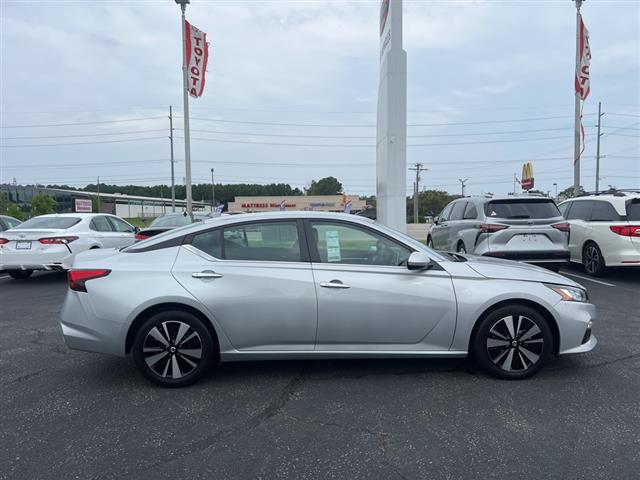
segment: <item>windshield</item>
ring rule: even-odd
[[[630,201],[627,205],[627,217],[629,221],[640,221],[640,198],[638,198]]]
[[[35,217],[25,222],[14,228],[15,229],[67,229],[75,225],[81,221],[81,219],[76,217]]]
[[[522,200],[509,200],[499,200],[488,202],[485,206],[485,212],[486,216],[492,218],[515,219],[541,219],[552,218],[561,216],[560,212],[555,204],[552,200],[542,199],[530,200],[532,199]]]

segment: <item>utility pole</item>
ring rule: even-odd
[[[170,140],[170,150],[171,172],[171,202],[172,212],[175,212],[175,168],[174,153],[173,130],[172,107],[170,104],[169,109],[170,134],[169,138]]]
[[[212,199],[211,206],[212,204],[211,211],[213,212],[215,205],[215,197],[214,178],[214,168],[211,168],[211,181],[212,195]]]
[[[185,154],[185,168],[186,208],[187,213],[193,222],[192,190],[191,185],[191,163],[190,140],[189,113],[189,102],[187,60],[186,25],[186,17],[185,19],[186,6],[191,0],[175,0],[180,6],[182,14],[181,16],[182,28],[182,53],[183,59],[182,63],[183,79],[184,136]]]
[[[413,168],[408,169],[416,172],[416,178],[414,184],[413,206],[414,214],[414,222],[415,224],[419,223],[419,184],[421,179],[420,175],[421,171],[429,170],[421,163],[415,163]]]
[[[98,212],[96,213],[100,213],[101,211],[100,189],[100,180],[98,175],[97,180],[97,206]]]
[[[598,102],[598,114],[597,135],[597,139],[596,162],[596,168],[595,189],[597,193],[599,190],[599,185],[600,163],[600,146],[601,132],[600,134],[601,128],[601,118],[604,114],[601,113],[601,102]]]
[[[466,178],[464,179],[458,179],[458,180],[461,184],[461,196],[464,197],[465,195],[465,187],[466,183],[469,179],[470,178]]]
[[[580,126],[581,122],[581,101],[580,94],[577,90],[575,93],[575,102],[574,137],[574,189],[573,196],[577,196],[579,194],[580,182],[580,153],[581,141],[580,134],[581,130]],[[576,4],[576,56],[575,75],[578,76],[578,70],[580,67],[581,56],[580,41],[580,10],[583,0],[574,0]]]

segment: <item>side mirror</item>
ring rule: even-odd
[[[425,254],[421,252],[412,252],[410,256],[407,261],[407,266],[409,270],[419,270],[428,269],[432,267],[433,263],[431,259]]]
[[[138,233],[140,232],[140,228],[137,226],[135,226],[134,229],[134,233]]]
[[[433,220],[433,222],[436,226],[437,225],[439,220],[439,216],[435,216]]]

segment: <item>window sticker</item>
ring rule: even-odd
[[[327,262],[341,262],[341,252],[340,245],[339,232],[335,230],[325,232],[326,245],[327,251]]]

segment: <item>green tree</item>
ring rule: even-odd
[[[331,177],[326,177],[319,180],[318,181],[312,180],[310,187],[306,191],[306,195],[334,195],[341,194],[343,190],[342,184],[334,177],[330,176]]]
[[[31,212],[33,216],[37,216],[52,213],[54,210],[56,203],[54,199],[44,193],[38,193],[32,198],[31,205]]]
[[[574,191],[574,186],[570,186],[558,193],[558,197],[561,198],[569,198],[575,196],[573,195]],[[583,186],[579,186],[579,194],[584,194],[585,192]]]
[[[419,222],[421,223],[425,222],[425,217],[430,216],[434,217],[438,215],[449,202],[461,197],[458,195],[452,195],[445,191],[437,190],[426,190],[419,193],[418,201],[419,205]],[[411,223],[413,222],[413,198],[409,197],[407,200],[407,221]]]

